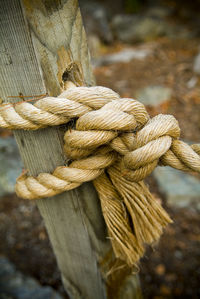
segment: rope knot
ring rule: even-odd
[[[77,187],[84,182],[92,180],[99,195],[103,214],[108,228],[108,232],[116,256],[131,266],[138,261],[144,252],[145,244],[150,244],[159,239],[164,227],[172,221],[160,204],[154,199],[142,180],[155,168],[157,164],[170,166],[186,171],[200,171],[200,145],[194,145],[190,146],[179,140],[180,130],[178,123],[173,116],[160,114],[150,119],[144,105],[134,99],[122,98],[110,89],[102,87],[76,87],[70,84],[70,88],[65,91],[57,98],[47,97],[39,100],[33,105],[29,103],[9,104],[0,107],[0,127],[12,129],[24,129],[31,130],[40,129],[46,126],[66,123],[72,119],[76,118],[76,126],[65,133],[64,140],[64,150],[67,156],[73,160],[68,166],[58,166],[53,173],[41,173],[36,177],[28,176],[26,172],[19,177],[16,184],[16,192],[21,198],[33,199],[53,196],[60,193]]]
[[[173,140],[179,138],[180,134],[180,129],[176,120],[172,115],[166,115],[160,114],[149,120],[145,126],[140,130],[136,133],[132,143],[132,150],[125,154],[122,162],[123,167],[125,171],[125,177],[131,180],[135,181],[139,181],[143,179],[152,172],[157,165],[161,157],[168,151],[172,144]]]

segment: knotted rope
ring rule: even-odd
[[[64,138],[64,148],[66,155],[74,161],[68,166],[57,167],[52,174],[46,173],[40,173],[37,177],[29,176],[24,172],[18,179],[16,185],[16,192],[18,196],[27,199],[33,199],[49,197],[77,187],[84,182],[92,180],[100,199],[102,210],[116,257],[124,261],[130,266],[137,262],[144,253],[145,244],[151,244],[158,240],[164,228],[171,220],[160,204],[154,199],[142,180],[153,171],[157,165],[167,165],[183,171],[195,171],[200,172],[200,145],[194,145],[190,146],[179,140],[180,132],[177,120],[171,115],[158,115],[151,120],[145,108],[139,101],[126,98],[122,99],[113,90],[103,87],[76,87],[70,82],[68,89],[57,97],[47,97],[39,100],[33,105],[26,102],[14,104],[5,104],[0,107],[0,128],[35,130],[50,126],[63,124],[68,122],[73,118],[77,119],[75,129],[71,129],[66,132]]]

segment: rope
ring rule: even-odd
[[[34,104],[23,102],[15,104],[5,104],[0,107],[0,128],[34,130],[50,126],[66,123],[75,118],[77,119],[75,129],[71,129],[66,132],[64,138],[64,150],[67,156],[74,161],[68,166],[57,167],[52,174],[48,173],[40,173],[37,177],[29,176],[24,172],[18,179],[16,185],[16,192],[18,196],[27,199],[33,199],[49,197],[77,187],[87,181],[92,181],[99,195],[103,214],[116,257],[124,261],[130,266],[138,262],[144,253],[145,244],[151,244],[158,240],[164,228],[171,220],[160,204],[154,200],[148,189],[142,181],[145,177],[149,175],[157,165],[168,165],[180,170],[200,172],[200,145],[194,145],[190,146],[179,140],[180,130],[178,123],[173,116],[160,114],[150,119],[145,107],[138,101],[126,98],[121,99],[117,93],[105,87],[75,87],[71,82],[68,88],[58,97],[47,97],[39,100]]]

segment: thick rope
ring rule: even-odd
[[[132,99],[121,99],[113,90],[103,87],[76,87],[72,85],[58,97],[47,97],[39,100],[33,105],[29,103],[5,104],[0,107],[0,126],[4,128],[34,130],[48,126],[57,125],[69,122],[72,118],[77,118],[75,129],[68,130],[64,137],[64,148],[66,155],[74,161],[68,166],[57,167],[53,173],[41,173],[36,177],[29,176],[24,172],[18,179],[16,185],[16,192],[21,198],[34,199],[53,196],[62,192],[73,189],[87,181],[93,181],[99,195],[103,213],[116,257],[122,259],[129,265],[136,263],[143,254],[146,243],[150,244],[158,240],[164,228],[171,220],[162,207],[155,201],[142,180],[153,171],[157,165],[167,165],[183,171],[195,171],[200,172],[200,145],[188,145],[178,139],[180,135],[180,129],[174,116],[161,114],[151,119],[142,104]]]

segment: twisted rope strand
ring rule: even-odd
[[[77,161],[72,162],[69,166],[58,166],[52,174],[46,173],[41,173],[36,177],[29,176],[25,173],[19,177],[16,183],[15,190],[18,196],[27,199],[32,199],[43,198],[53,196],[63,192],[68,191],[77,187],[82,183],[93,180],[101,174],[105,168],[112,164],[116,158],[116,154],[112,152],[102,155],[98,155],[90,157]]]
[[[69,88],[58,97],[47,97],[39,100],[33,105],[26,102],[15,104],[5,104],[0,107],[0,127],[15,129],[36,130],[51,125],[57,125],[69,122],[72,118],[77,118],[76,127],[65,132],[64,141],[64,150],[67,156],[74,161],[68,166],[58,166],[52,174],[46,173],[41,173],[36,177],[29,176],[24,172],[18,179],[16,185],[16,192],[21,198],[33,199],[49,197],[77,187],[87,181],[93,181],[99,195],[103,214],[108,228],[108,232],[116,256],[124,261],[130,266],[136,263],[143,254],[145,249],[145,244],[150,244],[159,239],[164,227],[172,221],[160,204],[155,201],[148,189],[142,181],[146,176],[150,174],[157,165],[168,165],[184,171],[193,171],[200,172],[200,145],[194,145],[190,146],[179,140],[180,130],[178,123],[173,116],[160,114],[150,120],[144,105],[135,100],[126,98],[122,99],[113,90],[102,87],[76,87],[70,82]]]
[[[39,100],[34,104],[23,102],[18,103],[14,104],[4,104],[0,106],[0,127],[10,129],[15,129],[34,130],[42,128],[46,126],[53,126],[65,123],[67,123],[71,118],[78,117],[94,109],[98,109],[102,107],[107,103],[111,101],[119,98],[118,94],[110,89],[103,87],[81,87],[77,88],[70,88],[62,93],[59,97],[47,97]]]

